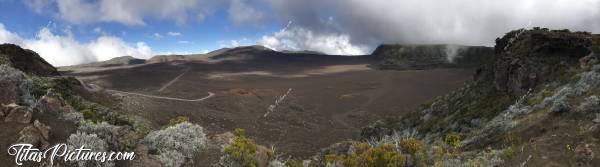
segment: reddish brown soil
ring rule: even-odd
[[[445,69],[413,71],[348,70],[344,72],[328,69],[328,64],[318,63],[292,63],[252,64],[187,62],[175,65],[167,63],[146,65],[127,69],[78,73],[67,72],[66,74],[85,79],[89,83],[93,83],[110,89],[161,96],[194,99],[205,97],[208,92],[214,92],[216,96],[201,102],[189,102],[129,96],[124,99],[127,112],[147,120],[152,127],[157,128],[168,123],[169,119],[179,116],[188,116],[191,122],[200,124],[213,134],[240,128],[246,129],[248,135],[262,145],[275,147],[279,153],[304,158],[331,144],[348,139],[357,139],[360,128],[376,120],[388,117],[401,115],[417,108],[419,104],[459,87],[472,76],[472,70],[460,69]],[[237,73],[261,71],[271,75],[237,75],[224,79],[209,79],[209,74],[220,73]],[[291,93],[267,117],[263,117],[270,105],[275,103],[276,98],[283,95],[291,87]],[[319,69],[326,69],[337,72],[303,76],[305,72]],[[349,61],[330,65],[352,65],[364,63]],[[157,91],[167,83],[171,84],[161,91]],[[189,69],[184,76],[179,74]],[[179,76],[176,82],[170,82]]]

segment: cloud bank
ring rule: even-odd
[[[48,28],[44,28],[40,29],[35,38],[29,39],[25,39],[14,33],[6,29],[2,23],[0,23],[0,43],[13,43],[34,51],[51,64],[55,66],[64,66],[88,63],[98,61],[104,61],[116,57],[129,55],[140,58],[148,58],[152,56],[152,51],[150,47],[143,42],[138,42],[134,45],[130,45],[118,37],[103,35],[92,41],[85,43],[80,42],[75,39],[71,33],[66,33],[66,35],[59,35],[54,33]]]
[[[74,24],[80,24],[104,22],[113,22],[126,25],[141,26],[146,24],[145,19],[149,18],[169,20],[182,24],[190,20],[201,20],[219,10],[224,10],[228,14],[227,19],[236,26],[245,26],[260,27],[266,23],[279,23],[284,25],[290,21],[294,23],[283,30],[267,34],[257,42],[277,50],[314,50],[332,54],[368,54],[378,45],[384,43],[415,44],[438,44],[442,43],[466,45],[494,45],[494,39],[511,30],[536,26],[557,29],[585,30],[600,33],[600,0],[450,0],[302,0],[186,0],[98,0],[94,1],[84,0],[24,0],[25,4],[34,11],[40,13],[48,11],[62,20]]]
[[[379,44],[386,43],[431,44],[445,43],[471,45],[493,45],[494,39],[511,30],[522,28],[528,25],[561,29],[584,30],[600,33],[600,0],[551,0],[454,0],[450,1],[436,0],[334,0],[327,1],[313,0],[298,1],[292,0],[263,0],[275,12],[269,15],[276,16],[280,22],[294,21],[293,26],[313,34],[338,35],[338,39],[345,40],[344,36],[348,37],[350,46],[369,46],[370,50]],[[289,35],[283,36],[277,32],[266,38],[278,41],[290,40],[295,37],[297,41],[312,40],[317,43],[318,38],[307,38],[302,35],[293,36]],[[296,45],[296,43],[281,46],[286,47],[300,46],[310,50],[311,45]]]

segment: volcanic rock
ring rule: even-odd
[[[6,116],[4,120],[6,122],[16,122],[26,124],[30,123],[32,118],[32,113],[30,109],[26,107],[20,106],[15,106],[17,107],[13,107]]]

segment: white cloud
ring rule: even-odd
[[[170,36],[179,36],[182,34],[179,32],[168,32],[167,34]]]
[[[188,41],[182,40],[184,41],[178,41],[178,43],[183,44],[189,44],[192,42]]]
[[[0,23],[0,43],[6,43],[21,44],[23,40],[22,40],[20,36],[16,34],[6,30],[6,29],[2,23]]]
[[[158,39],[162,38],[162,35],[159,33],[155,33],[153,34],[154,38]]]
[[[120,39],[121,38],[110,36],[102,36],[88,44],[87,43],[87,47],[97,59],[99,61],[108,60],[115,57],[128,55],[129,56],[146,59],[152,57],[152,51],[150,47],[146,43],[142,42],[137,42],[135,46],[131,46]]]
[[[360,55],[369,54],[369,47],[351,44],[349,35],[335,33],[321,34],[316,34],[308,29],[297,27],[287,27],[269,36],[263,36],[261,40],[257,43],[269,48],[280,51],[286,50],[295,51],[302,51],[306,50],[324,52],[322,53],[337,55]]]
[[[221,48],[233,48],[243,46],[251,45],[251,44],[247,38],[243,38],[241,39],[236,40],[232,40],[224,41],[225,40],[219,41],[217,42]]]
[[[240,25],[248,23],[253,24],[257,24],[265,20],[267,15],[263,12],[254,8],[254,6],[244,3],[244,0],[232,0],[230,4],[230,6],[228,10],[229,15],[229,19],[236,25]]]
[[[81,24],[101,22],[114,22],[129,25],[146,25],[144,18],[151,17],[161,19],[172,20],[179,24],[183,24],[191,18],[200,20],[213,12],[215,7],[222,3],[220,0],[171,0],[167,1],[163,0],[99,0],[95,1],[83,0],[57,0],[53,1],[47,0],[28,0],[24,2],[31,10],[38,11],[47,8],[56,9],[57,15],[62,19],[71,23],[77,24]]]
[[[52,0],[23,0],[24,4],[29,8],[36,12],[37,13],[41,13],[48,8],[48,7],[52,2]]]
[[[140,58],[148,58],[152,56],[152,51],[150,47],[143,42],[138,42],[133,46],[125,42],[121,38],[110,36],[102,36],[88,43],[83,43],[75,39],[70,33],[66,33],[66,35],[59,35],[54,33],[48,28],[42,28],[38,33],[35,38],[25,39],[7,30],[0,22],[0,43],[13,43],[34,51],[51,64],[57,66],[62,66],[73,65],[106,60],[116,57],[128,55]]]

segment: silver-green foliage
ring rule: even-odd
[[[94,134],[105,141],[108,144],[106,145],[108,150],[116,150],[118,149],[119,137],[119,131],[121,127],[109,124],[105,122],[99,123],[85,122],[79,126],[78,131],[79,132],[90,134]]]
[[[72,134],[68,137],[67,144],[71,150],[83,147],[89,149],[93,152],[104,152],[108,151],[108,146],[106,142],[95,134],[91,134],[79,132]],[[76,161],[76,165],[80,167],[110,167],[114,166],[114,163],[110,161],[103,162],[92,160],[87,161]]]
[[[27,77],[25,73],[9,66],[10,65],[3,64],[1,65],[0,66],[0,81],[10,81],[15,82],[18,86],[18,93],[19,99],[18,103],[20,103],[28,105],[33,105],[35,102],[35,100],[31,94],[31,90],[33,89],[33,84],[32,80]]]
[[[148,146],[150,150],[155,150],[158,154],[160,160],[163,165],[181,164],[185,163],[183,161],[179,162],[170,162],[176,160],[183,160],[183,158],[190,158],[196,153],[202,149],[206,147],[207,138],[202,127],[198,125],[193,124],[185,122],[160,130],[151,132],[143,139],[143,143]],[[182,159],[170,159],[166,157],[176,156],[183,157]]]

